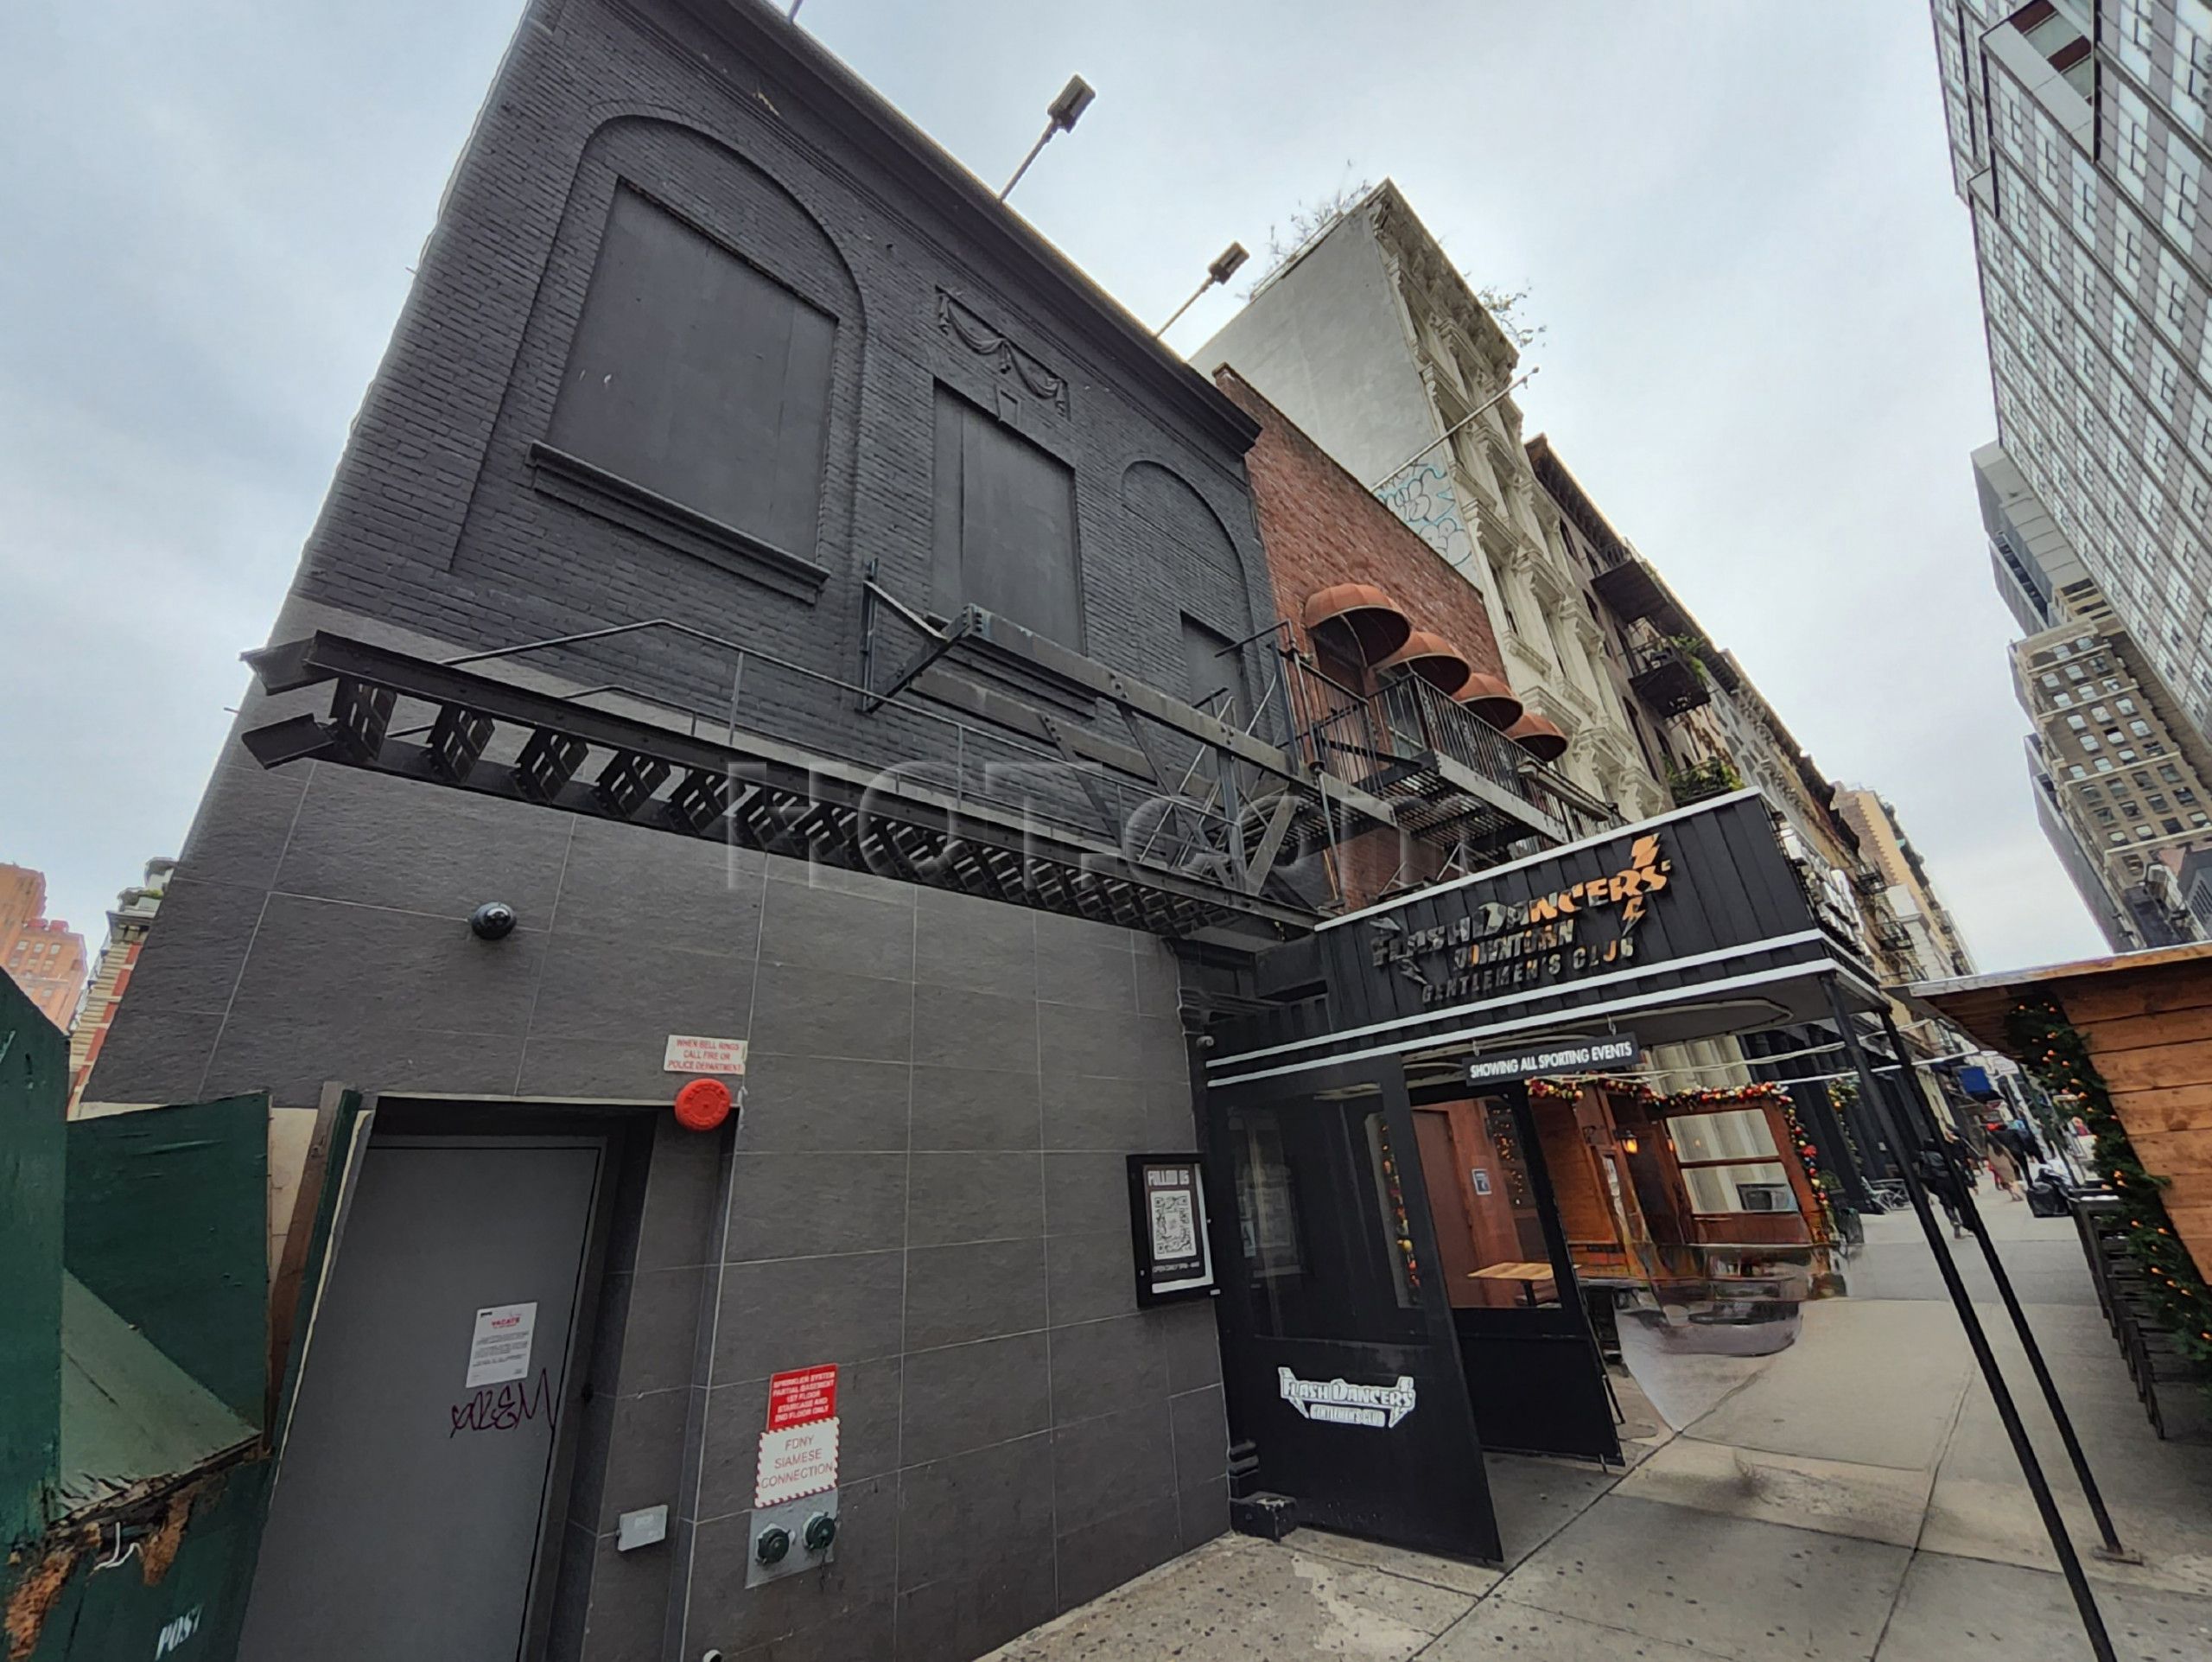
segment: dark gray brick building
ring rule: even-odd
[[[259,1090],[305,1107],[332,1081],[372,1095],[378,1119],[286,1455],[244,1655],[508,1655],[595,1658],[964,1659],[1225,1528],[1225,1437],[1214,1319],[1206,1302],[1137,1308],[1125,1156],[1195,1146],[1177,959],[1154,934],[309,760],[265,770],[233,742],[215,773],[89,1096],[121,1104]],[[270,639],[327,630],[435,662],[660,618],[680,624],[495,660],[512,683],[696,729],[702,710],[821,757],[967,781],[1022,767],[947,719],[1015,703],[1081,735],[1099,726],[1088,700],[1020,669],[931,672],[890,704],[860,697],[927,646],[926,631],[866,593],[867,578],[926,620],[981,606],[1090,659],[1192,700],[1257,673],[1230,650],[1274,617],[1241,461],[1253,425],[779,13],[752,0],[534,0],[487,98]],[[753,1587],[756,1457],[772,1374],[828,1363],[839,1367],[839,1525],[835,1560]],[[712,1133],[677,1126],[663,1047],[678,1033],[749,1041],[743,1111]],[[486,1431],[463,1408],[494,1374],[484,1321],[525,1308],[523,1387],[542,1374],[561,1415]],[[621,1551],[618,1519],[664,1505],[666,1539]],[[510,1159],[562,1168],[582,1149],[573,1206]],[[515,908],[513,933],[483,940],[466,920],[491,900]],[[254,693],[241,731],[310,706]],[[347,1524],[318,1510],[317,1484],[353,1486]]]

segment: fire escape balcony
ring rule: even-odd
[[[1592,576],[1592,585],[1601,602],[1625,623],[1649,618],[1662,627],[1675,621],[1680,611],[1651,567],[1638,556],[1614,547],[1598,545],[1595,550],[1600,566]]]
[[[1638,700],[1663,717],[1676,718],[1709,703],[1712,694],[1699,657],[1670,641],[1638,652],[1630,684]]]
[[[1715,756],[1685,769],[1669,768],[1667,781],[1669,793],[1677,806],[1684,806],[1744,788],[1742,776],[1726,758]]]
[[[1308,930],[1320,913],[1274,870],[1289,831],[1301,815],[1391,823],[1389,806],[1338,784],[1310,780],[1304,760],[1065,651],[1042,665],[1062,678],[1101,677],[1131,723],[1132,743],[1113,748],[1094,731],[1077,743],[1055,718],[1039,718],[1061,743],[1047,748],[907,703],[896,706],[912,723],[932,723],[944,738],[901,744],[881,766],[774,739],[739,724],[746,666],[799,675],[825,699],[871,691],[668,620],[646,620],[439,662],[322,632],[246,655],[269,695],[329,691],[328,715],[275,713],[241,736],[246,749],[266,768],[315,761],[1167,935],[1279,940]],[[607,682],[555,691],[482,672],[490,661],[558,652],[561,683],[599,646],[647,629],[734,659],[726,711]],[[1224,787],[1205,799],[1174,787],[1173,761],[1147,726],[1201,742]]]
[[[1611,806],[1592,798],[1416,673],[1392,678],[1371,697],[1346,687],[1295,655],[1286,657],[1286,677],[1300,743],[1315,769],[1394,804],[1397,826],[1437,846],[1465,845],[1478,857],[1500,857],[1510,845],[1531,837],[1560,844],[1619,823]]]

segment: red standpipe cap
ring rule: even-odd
[[[717,1079],[702,1078],[689,1082],[677,1092],[672,1107],[678,1124],[693,1131],[713,1130],[726,1120],[732,1108],[732,1096],[728,1087]]]

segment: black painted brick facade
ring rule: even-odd
[[[1225,1527],[1225,1440],[1213,1322],[1205,1306],[1135,1309],[1122,1157],[1193,1141],[1174,964],[1162,944],[1119,930],[857,878],[313,763],[265,773],[226,746],[89,1094],[139,1103],[263,1087],[301,1105],[328,1079],[376,1092],[664,1102],[659,1048],[670,1030],[749,1035],[757,1055],[745,1115],[720,1138],[657,1132],[636,1241],[612,1266],[594,1389],[556,1576],[554,1656],[607,1662],[722,1647],[733,1660],[957,1662]],[[819,55],[752,0],[536,0],[487,99],[308,544],[275,638],[327,627],[437,657],[664,615],[849,681],[861,675],[860,579],[870,561],[912,603],[927,600],[936,381],[1007,418],[1074,470],[1089,653],[1127,673],[1179,690],[1180,611],[1236,640],[1274,617],[1241,460],[1250,427],[1201,379],[1160,359],[1101,302],[1012,254],[988,194],[917,190],[890,178],[880,107],[806,69]],[[839,318],[830,438],[815,560],[830,574],[811,604],[540,492],[531,472],[617,177],[664,202]],[[846,1534],[837,1574],[742,1589],[754,1388],[772,1367],[826,1360],[849,1366]],[[913,714],[877,713],[752,659],[745,672],[744,725],[864,762],[944,755],[950,729]],[[549,673],[724,709],[731,655],[651,634],[533,662]],[[939,326],[941,290],[1070,384],[1065,415]],[[617,1556],[613,1512],[665,1499],[675,1509],[670,1547]],[[517,904],[523,926],[496,946],[468,936],[468,907],[495,896]],[[760,1222],[803,1179],[805,1232]],[[307,705],[248,696],[242,726]],[[782,71],[750,68],[734,41],[747,41]]]
[[[933,382],[999,413],[1074,470],[1089,653],[1136,678],[1180,691],[1179,610],[1237,640],[1274,615],[1237,446],[1162,407],[1015,273],[995,264],[956,224],[896,194],[840,131],[850,121],[761,76],[678,8],[550,0],[531,9],[481,115],[302,564],[298,594],[470,648],[493,647],[664,615],[851,682],[861,678],[861,576],[873,561],[885,586],[922,610],[930,598]],[[674,209],[840,320],[819,546],[802,551],[830,573],[813,603],[788,597],[641,532],[618,528],[534,489],[529,448],[543,438],[617,178]],[[947,748],[948,729],[892,710],[862,719],[852,701],[754,660],[746,667],[742,723],[861,761],[890,762]],[[653,634],[533,659],[550,669],[721,710],[728,697],[733,654]],[[942,289],[1071,384],[1065,416],[938,323]],[[883,632],[880,663],[903,663],[918,640],[895,623]]]

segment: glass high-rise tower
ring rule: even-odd
[[[1956,188],[1973,218],[2000,440],[2005,452],[2196,729],[2212,732],[2212,334],[2205,325],[2212,281],[2212,219],[2202,199],[2212,176],[2212,6],[2204,0],[1931,0]]]

